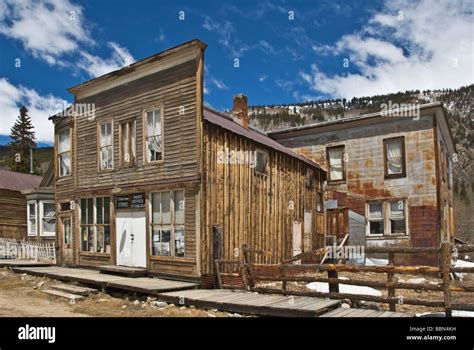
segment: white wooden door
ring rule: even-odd
[[[146,220],[144,211],[118,211],[116,217],[116,231],[117,265],[136,267],[146,267]]]
[[[301,221],[293,221],[293,256],[300,254],[302,251],[301,243],[302,238],[301,231]]]

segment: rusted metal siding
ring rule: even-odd
[[[439,246],[439,228],[442,211],[438,204],[438,192],[442,198],[452,198],[452,190],[438,184],[438,180],[440,169],[437,160],[436,137],[437,131],[434,114],[423,114],[418,121],[410,118],[384,119],[359,122],[359,125],[341,124],[338,129],[297,132],[275,135],[276,139],[285,145],[327,167],[326,147],[344,145],[346,156],[346,182],[335,184],[328,183],[327,199],[337,199],[339,206],[344,206],[366,217],[365,203],[370,200],[405,199],[407,203],[408,236],[404,237],[368,237],[368,245]],[[406,177],[391,179],[385,179],[383,143],[384,139],[403,136],[405,141]]]

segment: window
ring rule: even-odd
[[[344,152],[344,146],[338,146],[334,147],[327,148],[327,162],[329,166],[329,171],[328,173],[329,177],[328,181],[345,181],[345,175]]]
[[[28,226],[28,236],[36,236],[37,234],[37,212],[36,201],[29,201],[28,204],[27,208]]]
[[[185,253],[185,240],[184,213],[185,209],[184,198],[184,191],[165,191],[152,194],[152,248],[152,255],[157,256],[169,256],[184,257]]]
[[[451,159],[449,157],[448,159],[448,183],[449,189],[452,189],[453,183],[453,164]]]
[[[100,170],[112,169],[113,165],[113,157],[112,134],[112,123],[107,123],[99,125],[100,132],[99,137],[100,142],[99,143],[99,152]]]
[[[370,235],[383,235],[384,231],[383,208],[383,202],[375,202],[373,203],[369,203],[368,206],[369,216],[368,214],[369,232]]]
[[[162,109],[155,109],[157,110],[150,111],[146,113],[146,145],[147,161],[149,162],[158,161],[163,159],[162,127]]]
[[[59,132],[58,139],[59,139],[58,146],[58,156],[59,176],[66,176],[71,174],[71,150],[70,129],[66,129]]]
[[[405,207],[405,201],[401,200],[389,202],[390,212],[390,234],[406,234],[406,230]]]
[[[384,139],[384,160],[385,178],[394,178],[405,177],[406,172],[405,169],[405,156],[404,137],[397,137],[397,138]]]
[[[374,236],[381,235],[394,235],[398,236],[403,235],[407,235],[406,205],[406,201],[402,199],[398,200],[373,202],[369,202],[367,206],[368,216],[368,222],[367,233],[369,236],[374,235]]]
[[[319,192],[317,194],[316,201],[317,199],[316,208],[317,212],[322,213],[323,211],[323,193]]]
[[[71,225],[71,219],[64,219],[63,222],[63,232],[64,244],[68,245],[73,243],[72,242]]]
[[[313,170],[311,169],[306,169],[306,173],[305,182],[307,188],[311,188],[313,186],[314,174]]]
[[[55,210],[55,206],[54,202],[48,202],[40,201],[41,230],[40,233],[43,236],[54,236],[55,234],[56,215]]]
[[[266,151],[257,149],[255,157],[256,157],[255,161],[256,161],[255,167],[255,171],[260,174],[266,174],[266,170],[268,154]]]
[[[86,252],[109,253],[111,249],[110,240],[110,197],[98,197],[96,198],[82,198],[80,202],[81,206],[81,250]]]
[[[135,164],[136,156],[135,133],[136,125],[135,121],[130,121],[120,125],[120,133],[121,137],[120,140],[120,144],[121,166],[132,166]]]

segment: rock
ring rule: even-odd
[[[383,309],[382,308],[379,304],[371,302],[363,302],[364,307],[371,310],[375,310],[379,311]]]
[[[39,288],[47,281],[42,281],[37,284],[38,288]]]
[[[207,313],[207,316],[210,317],[218,317],[216,315],[209,313]]]
[[[193,305],[189,306],[190,309],[195,309],[197,308]]]
[[[347,308],[345,309],[350,308],[350,305],[346,303],[342,303],[341,306],[341,308]]]
[[[152,306],[154,306],[160,308],[165,308],[171,305],[167,304],[169,303],[158,301],[154,301],[153,303],[152,301]]]
[[[97,302],[107,302],[108,300],[103,298],[101,298],[97,300],[99,301]]]
[[[138,300],[136,300],[132,303],[135,305],[139,305],[140,303],[140,301]]]
[[[127,308],[127,305],[124,305],[120,308],[125,309]]]
[[[181,305],[180,310],[185,310],[186,308],[186,306],[182,306]]]

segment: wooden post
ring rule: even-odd
[[[388,274],[387,272],[387,283],[391,283],[395,282],[395,275],[393,272],[389,272]],[[395,297],[395,288],[389,287],[388,290],[388,297]],[[389,256],[389,265],[394,265],[394,253],[390,251]],[[396,303],[390,301],[389,305],[390,311],[395,312],[396,312]]]
[[[244,259],[245,269],[244,269],[247,275],[248,276],[247,281],[248,286],[250,289],[254,287],[254,281],[250,265],[251,263],[251,258],[249,250],[247,245],[243,245],[242,248]]]
[[[218,269],[218,265],[217,260],[223,259],[222,258],[222,229],[221,227],[217,225],[213,225],[212,227],[213,237],[213,259],[215,263],[214,268],[214,272],[216,277],[215,282],[215,287],[216,285],[220,287],[223,285],[219,284],[218,277],[219,279],[218,274],[220,275],[220,271],[216,270]],[[216,265],[217,263],[217,267],[216,269]]]
[[[328,283],[329,287],[329,292],[339,293],[339,284],[337,281],[336,283],[332,282],[331,283],[331,279],[338,279],[338,274],[337,270],[333,269],[328,269],[327,272],[328,277],[329,281]]]
[[[217,282],[217,286],[221,289],[223,288],[223,284],[220,271],[219,260],[217,259],[214,260],[215,266],[214,264],[215,270],[215,271]]]
[[[452,312],[450,306],[451,302],[450,281],[450,277],[451,255],[451,244],[448,242],[444,242],[441,244],[442,260],[442,268],[441,266],[442,272],[443,281],[444,297],[444,304],[446,317],[452,317]]]

